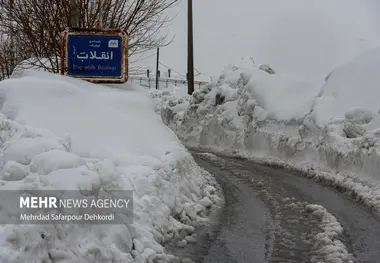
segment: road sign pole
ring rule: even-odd
[[[158,89],[158,85],[159,71],[159,48],[157,48],[157,56],[156,71],[156,89]]]
[[[192,0],[188,0],[188,47],[187,62],[188,82],[188,94],[191,95],[194,91],[194,64],[193,43],[193,13]]]
[[[70,27],[77,27],[77,17],[76,13],[77,11],[76,0],[70,0]]]
[[[98,5],[99,3],[99,25],[98,25],[100,29],[103,28],[103,5],[102,0],[99,0]]]

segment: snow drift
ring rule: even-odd
[[[188,152],[154,112],[151,101],[147,95],[131,86],[125,86],[123,90],[98,85],[41,72],[24,71],[21,77],[0,82],[0,103],[1,107],[0,122],[0,190],[12,189],[17,190],[90,190],[95,193],[100,190],[133,190],[134,223],[129,225],[0,225],[0,262],[153,262],[161,259],[165,262],[180,262],[178,258],[166,254],[162,245],[183,240],[194,232],[196,224],[205,220],[210,206],[222,200],[217,196],[210,176],[198,167]],[[1,206],[1,215],[6,217],[8,210]]]
[[[191,147],[252,157],[267,163],[304,172],[307,176],[338,188],[349,196],[366,205],[380,215],[380,136],[379,106],[377,102],[379,91],[380,49],[375,49],[334,70],[326,78],[325,83],[321,86],[313,80],[282,72],[274,68],[275,74],[269,74],[262,65],[257,65],[247,58],[236,65],[227,66],[217,82],[211,83],[191,96],[178,99],[174,94],[167,95],[157,92],[152,94],[158,105],[157,109],[160,113],[165,123],[175,131],[185,144]]]

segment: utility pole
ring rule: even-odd
[[[158,85],[159,71],[159,48],[157,48],[157,56],[156,71],[156,89],[158,89]]]
[[[76,0],[70,0],[70,27],[74,27],[73,28],[77,27],[77,7]]]
[[[191,95],[194,91],[194,62],[193,41],[193,15],[192,0],[188,0],[188,47],[187,62],[188,82],[188,94]]]

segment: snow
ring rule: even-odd
[[[378,86],[380,82],[378,73],[380,65],[380,48],[375,48],[337,68],[329,74],[330,69],[326,69],[325,77],[318,79],[309,76],[282,70],[266,63],[274,70],[275,74],[267,73],[257,61],[253,62],[251,58],[245,58],[225,68],[216,82],[211,83],[191,96],[182,97],[176,93],[155,93],[152,97],[163,120],[187,146],[213,152],[249,157],[263,163],[298,171],[310,178],[343,191],[346,195],[367,207],[375,214],[380,215],[380,115],[377,100],[379,95]]]
[[[0,82],[0,190],[88,190],[95,195],[101,190],[133,190],[133,223],[124,225],[81,225],[77,224],[59,225],[0,225],[0,262],[149,262],[160,259],[166,262],[180,259],[166,253],[162,245],[168,242],[178,242],[179,231],[187,231],[189,237],[194,231],[194,226],[205,220],[210,207],[223,201],[213,186],[215,182],[210,175],[198,167],[190,154],[170,129],[165,126],[154,111],[154,107],[146,91],[130,85],[106,87],[47,73],[27,70],[10,79]],[[9,207],[3,205],[0,209],[2,218],[11,216],[12,212]]]
[[[373,113],[373,115],[377,115],[380,109],[377,98],[380,94],[378,87],[380,81],[380,77],[378,73],[380,68],[380,63],[378,62],[380,58],[380,48],[379,48],[369,51],[350,62],[334,70],[330,77],[325,84],[320,95],[316,100],[313,109],[315,113],[316,121],[317,125],[324,125],[334,118],[344,118],[346,113],[354,108],[359,108],[364,109]]]
[[[250,80],[250,94],[249,98],[254,98],[258,101],[260,106],[268,111],[268,114],[279,120],[284,120],[299,119],[305,116],[309,112],[315,96],[321,88],[318,84],[306,79],[298,78],[296,76],[280,75],[269,75],[263,72],[259,72],[259,75]]]
[[[304,232],[300,237],[300,238],[305,244],[310,246],[308,253],[308,262],[314,263],[325,262],[327,263],[342,262],[352,263],[357,261],[353,254],[349,253],[348,249],[342,241],[345,241],[344,230],[342,226],[338,221],[335,216],[328,211],[325,207],[315,204],[311,204],[303,200],[298,200],[294,197],[287,197],[282,200],[286,209],[290,209],[297,213],[301,212],[303,214],[296,216],[298,218],[287,221],[296,224],[305,224],[309,231]],[[280,223],[277,223],[277,227],[281,228]]]
[[[85,164],[85,161],[81,158],[73,153],[56,150],[50,150],[52,151],[44,152],[39,154],[34,157],[30,164],[30,171],[38,174],[45,175],[49,174],[55,170],[64,169],[75,168]]]
[[[330,213],[323,207],[319,205],[313,204],[308,204],[305,209],[309,213],[310,213],[320,221],[321,232],[314,236],[314,249],[316,250],[310,261],[310,262],[314,263],[323,262],[344,262],[351,263],[355,262],[353,255],[349,253],[347,247],[339,240],[339,236],[343,235],[343,228],[334,216]]]
[[[43,57],[33,57],[20,62],[15,68],[12,73],[12,77],[20,77],[22,76],[24,71],[27,70],[34,70],[47,72],[51,72],[60,70],[60,57],[56,57],[54,56],[49,58]]]
[[[73,80],[67,80],[62,77],[50,78],[46,77],[42,86],[40,79],[46,75],[42,73],[25,73],[22,79],[13,79],[3,83],[3,87],[7,87],[4,92],[5,99],[2,110],[6,115],[21,123],[26,123],[31,126],[49,130],[60,137],[70,134],[72,141],[73,152],[86,155],[90,153],[95,157],[102,157],[121,156],[125,153],[125,149],[129,149],[128,154],[136,156],[151,156],[159,159],[168,151],[172,152],[181,148],[173,135],[167,132],[166,128],[159,120],[151,109],[150,100],[147,96],[129,96],[128,93],[133,94],[131,90],[109,92],[109,89],[85,83],[78,88]],[[144,116],[147,121],[135,122],[137,116]],[[150,131],[158,129],[155,127],[162,127],[157,131],[156,138]],[[144,138],[143,145],[136,138]],[[56,88],[57,83],[62,88]],[[130,114],[125,114],[126,110]],[[77,125],[68,125],[73,123]]]

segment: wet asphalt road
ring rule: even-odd
[[[380,222],[369,213],[334,189],[326,187],[300,175],[279,169],[267,167],[245,160],[226,157],[211,157],[203,154],[193,153],[196,162],[203,168],[215,176],[225,195],[225,206],[220,212],[219,216],[213,220],[212,226],[202,230],[198,237],[198,243],[192,247],[188,248],[185,254],[195,262],[214,263],[297,262],[310,262],[318,253],[312,241],[316,234],[321,232],[321,222],[313,217],[302,208],[306,204],[319,204],[328,210],[344,228],[344,232],[338,238],[347,248],[354,258],[353,262],[363,262],[380,263]],[[350,262],[348,261],[331,261],[323,260],[322,262]],[[289,205],[288,197],[294,205]]]

